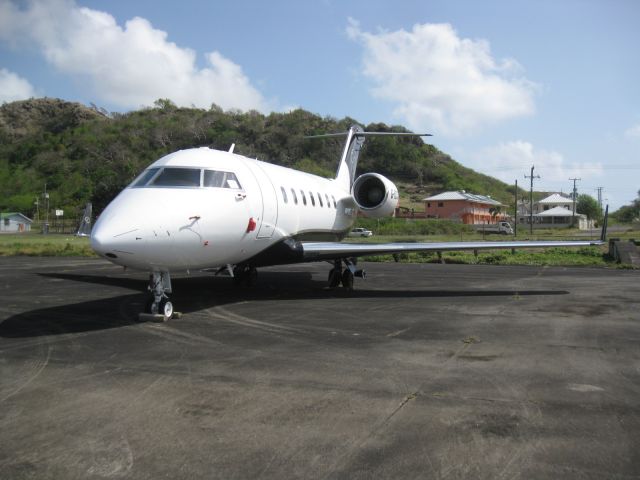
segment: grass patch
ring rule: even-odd
[[[480,251],[476,257],[472,251],[460,251],[442,252],[442,258],[445,263],[458,264],[560,266],[579,266],[625,268],[635,268],[631,266],[617,264],[607,256],[607,246],[597,247],[537,249],[517,249],[514,254],[509,250]],[[31,233],[27,234],[0,234],[0,256],[73,256],[97,257],[90,247],[89,238],[70,235],[52,234],[46,235]],[[399,234],[379,235],[368,238],[351,238],[346,241],[361,243],[428,242],[468,241],[482,240],[482,234],[460,230],[453,233],[437,233],[426,235],[403,235]],[[565,240],[575,238],[588,239],[576,236],[576,230],[534,231],[534,235],[518,235],[517,240]],[[410,263],[437,263],[441,261],[436,252],[401,253],[395,256],[399,262]],[[385,262],[394,261],[394,255],[377,255],[363,258],[363,260],[375,262]],[[513,236],[487,235],[485,240],[500,241],[513,240]],[[621,232],[616,237],[625,237],[628,232]],[[634,231],[636,239],[638,233]]]
[[[595,267],[616,266],[601,247],[584,247],[580,248],[558,248],[527,250],[519,249],[513,253],[509,250],[480,251],[477,256],[471,251],[458,251],[442,252],[441,258],[434,252],[426,252],[404,253],[396,255],[395,259],[402,263],[433,263],[464,264],[501,265],[563,266],[586,266]],[[395,260],[393,255],[378,255],[364,258],[365,261],[382,262]]]
[[[0,234],[0,256],[61,256],[72,257],[76,256],[91,257],[96,257],[95,252],[91,249],[88,237],[76,237],[72,235],[49,234],[45,235],[33,233],[29,234]]]

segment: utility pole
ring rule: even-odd
[[[517,236],[518,213],[518,206],[517,202],[518,196],[518,183],[516,178],[515,182],[514,201],[514,237]]]
[[[530,179],[530,230],[530,234],[534,233],[533,232],[533,184],[534,178],[540,179],[540,175],[535,175],[535,177],[533,173],[534,171],[534,166],[531,167],[531,172],[530,176],[524,175],[525,179],[528,178]]]
[[[576,204],[577,194],[576,181],[580,181],[582,179],[580,178],[569,178],[571,179],[568,179],[573,181],[573,201],[572,222],[572,227],[575,227],[575,222]]]
[[[48,234],[49,232],[49,195],[47,192],[47,185],[45,182],[44,188],[45,210],[45,223],[42,232],[44,234]]]
[[[602,193],[603,187],[597,187],[598,197],[598,205],[600,209],[601,211],[602,209]]]

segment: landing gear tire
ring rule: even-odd
[[[328,285],[330,289],[333,289],[339,286],[341,282],[342,273],[341,273],[340,269],[334,268],[329,272],[328,281]]]
[[[250,266],[236,266],[233,271],[234,275],[234,283],[239,286],[246,287],[251,287],[255,285],[257,281],[257,270],[254,266]]]
[[[173,315],[174,312],[172,302],[167,298],[163,298],[160,302],[159,306],[159,310],[158,313],[162,315],[167,319],[171,319]]]
[[[350,291],[354,290],[353,289],[354,281],[354,276],[350,270],[346,268],[342,274],[342,279],[341,279],[343,287],[347,290]]]

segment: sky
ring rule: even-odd
[[[168,98],[178,105],[208,108],[214,103],[226,109],[286,112],[299,107],[323,116],[354,118],[362,124],[381,122],[435,135],[427,140],[465,166],[528,189],[531,166],[535,166],[534,190],[571,192],[575,177],[578,191],[597,198],[597,187],[602,187],[602,200],[616,209],[637,197],[640,185],[640,2],[633,0],[395,0],[271,0],[183,0],[174,3],[149,0],[0,0],[0,103],[35,97],[55,97],[122,112],[149,106],[158,98]]]

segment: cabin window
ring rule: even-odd
[[[291,190],[291,191],[293,198],[293,200],[296,205],[298,204],[298,199],[295,191],[292,187]]]
[[[148,184],[152,186],[171,187],[200,187],[200,169],[184,168],[178,168],[166,167]]]
[[[438,202],[437,206],[439,207],[443,207],[444,205],[444,203],[442,202]]]
[[[209,170],[204,170],[203,187],[224,188],[237,189],[241,189],[241,187],[236,176],[233,172],[229,172]]]
[[[431,204],[429,201],[427,204],[427,208],[431,208]]]
[[[300,191],[302,198],[303,203],[306,207],[307,203],[307,202],[305,194],[303,190],[300,190]]]
[[[333,203],[334,208],[337,208],[336,200],[334,196],[332,194],[331,196]]]
[[[309,192],[309,194],[312,206],[315,206],[315,200],[314,196],[312,192]]]
[[[288,203],[288,200],[285,188],[281,186],[281,190],[284,202],[284,203]]]
[[[320,193],[318,193],[318,197],[320,206],[322,207],[324,206],[323,204],[322,197]]]
[[[327,208],[330,208],[330,202],[328,194],[325,194],[325,196]]]

